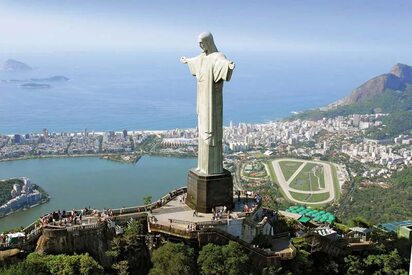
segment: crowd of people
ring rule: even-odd
[[[86,209],[76,210],[74,209],[70,211],[62,210],[53,211],[53,212],[43,216],[39,219],[41,227],[42,226],[48,225],[65,226],[69,226],[73,225],[82,224],[82,220],[84,215],[92,213],[91,212],[88,208],[84,208]]]
[[[222,206],[224,207],[218,207],[212,208],[212,212],[213,216],[212,217],[212,221],[216,221],[221,219],[223,215],[223,214],[227,214],[229,216],[230,214],[226,206]]]

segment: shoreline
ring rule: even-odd
[[[67,158],[86,157],[99,157],[104,155],[102,154],[82,154],[70,155],[66,154],[68,155],[53,155],[35,156],[27,156],[15,158],[12,158],[0,159],[0,162],[5,162],[21,160],[39,159],[58,158]]]
[[[68,155],[70,154],[62,155],[54,155],[32,156],[27,156],[15,158],[12,158],[0,159],[0,163],[3,162],[7,162],[23,160],[38,159],[60,158],[67,158],[96,157],[101,159],[106,160],[117,162],[119,163],[130,164],[129,162],[114,160],[115,159],[104,158],[104,156],[115,156],[120,155],[117,153],[98,153],[94,154],[82,154]],[[137,162],[139,161],[141,157],[145,156],[162,157],[183,158],[196,158],[196,156],[188,155],[181,155],[175,154],[177,155],[169,154],[162,154],[144,153],[146,154],[141,154],[140,157]],[[127,155],[133,155],[131,154],[124,154]]]
[[[0,214],[0,220],[7,217],[22,211],[26,211],[36,207],[40,206],[49,202],[51,198],[48,195],[46,198],[40,201],[40,202],[33,205],[29,205],[22,208],[17,209],[2,216]]]

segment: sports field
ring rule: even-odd
[[[281,168],[283,174],[286,180],[290,180],[289,179],[293,174],[303,163],[304,162],[298,161],[279,161],[279,164]]]
[[[307,163],[303,168],[290,183],[290,187],[294,189],[306,191],[314,191],[321,190],[325,188],[324,175],[323,166],[318,164],[312,163]]]
[[[332,164],[324,162],[312,160],[290,159],[279,159],[271,161],[269,164],[270,168],[269,171],[272,177],[274,183],[278,184],[282,190],[282,194],[289,200],[296,203],[311,204],[324,204],[329,203],[334,200],[337,192],[339,191],[335,189],[334,178],[332,168]]]

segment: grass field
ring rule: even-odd
[[[326,193],[314,194],[312,194],[310,198],[306,201],[309,202],[320,202],[325,200],[329,198],[329,194],[327,191]]]
[[[318,171],[317,170],[315,174],[318,178],[319,176],[319,185],[321,189],[324,189],[325,187],[324,169],[324,167],[322,166],[320,166],[320,169]]]
[[[295,171],[302,165],[302,161],[279,161],[279,166],[280,164],[281,169],[286,181],[288,181]]]
[[[299,200],[303,202],[321,202],[329,198],[329,192],[317,194],[305,194],[293,192],[290,192],[291,195],[294,199]]]
[[[287,197],[282,188],[280,188],[278,184],[279,184],[276,174],[273,169],[273,167],[270,162],[266,164],[268,165],[267,166],[269,171],[269,175],[272,180],[273,184],[277,186],[276,188],[279,190],[283,197],[283,198],[287,199]]]
[[[339,182],[337,174],[336,166],[334,164],[330,163],[332,170],[333,181],[335,193],[335,199],[338,200],[339,200],[341,195]]]
[[[320,190],[325,187],[324,174],[323,170],[323,166],[317,164],[311,163],[307,163],[301,171],[293,180],[290,185],[290,187],[298,190],[307,191],[315,191]]]
[[[308,199],[311,194],[307,194],[292,192],[290,192],[290,194],[293,198],[302,202],[304,202]]]

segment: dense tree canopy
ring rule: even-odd
[[[412,168],[410,167],[396,173],[394,173],[390,180],[390,187],[386,189],[376,186],[372,186],[360,189],[356,188],[352,195],[353,199],[348,204],[342,218],[346,221],[350,221],[357,217],[362,217],[371,223],[376,224],[400,220],[412,219]]]
[[[242,248],[238,243],[231,241],[228,245],[222,246],[212,244],[208,244],[203,247],[199,254],[198,260],[199,268],[201,274],[228,274],[232,275],[243,274],[248,274],[248,270],[250,270],[248,263],[249,260],[247,255],[243,252]]]
[[[142,224],[138,221],[131,221],[125,230],[124,235],[113,238],[111,251],[106,254],[113,257],[114,261],[113,268],[120,274],[147,274],[151,266],[150,256],[149,251],[145,243],[145,238],[141,236],[144,232]]]
[[[17,183],[17,184],[21,184],[21,181],[17,179],[11,179],[13,180],[8,180],[0,181],[0,205],[4,204],[5,203],[12,198],[11,196],[11,192],[13,188],[13,185]]]
[[[30,253],[24,261],[6,268],[0,270],[0,274],[9,275],[18,275],[22,274],[29,275],[41,275],[56,274],[75,275],[79,274],[84,275],[99,274],[103,274],[103,269],[89,254],[73,255],[42,255],[35,253]]]
[[[407,274],[406,267],[407,269],[407,264],[400,256],[396,250],[391,251],[391,252],[383,254],[373,254],[363,258],[351,255],[348,256],[344,259],[345,263],[346,274]]]
[[[154,250],[152,256],[153,268],[151,269],[149,274],[154,275],[173,275],[177,274],[182,275],[189,275],[196,274],[196,265],[194,252],[193,248],[190,248],[182,244],[168,242],[156,250]]]

